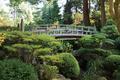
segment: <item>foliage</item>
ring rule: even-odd
[[[13,21],[10,17],[7,11],[6,13],[4,10],[0,10],[0,28],[3,27],[9,27],[13,26]]]
[[[17,6],[25,0],[10,0],[11,7],[12,6]]]
[[[115,23],[113,19],[108,19],[106,23],[106,25],[115,25]]]
[[[77,77],[80,73],[80,69],[77,61],[72,54],[68,53],[63,53],[59,54],[51,56],[46,56],[42,57],[44,61],[51,65],[56,65],[58,68],[61,74],[62,74],[67,77]]]
[[[0,76],[1,80],[38,80],[37,73],[35,71],[33,66],[29,64],[26,64],[19,60],[13,59],[9,60],[6,60],[0,61]]]
[[[66,42],[64,41],[62,46],[61,49],[62,50],[64,51],[62,52],[71,52],[72,50],[72,46],[68,41]]]
[[[120,78],[120,66],[118,69],[114,71],[113,75],[115,79],[115,80],[119,80]]]
[[[120,63],[120,56],[118,55],[111,55],[107,57],[104,62],[104,66],[106,70],[113,71],[119,67]]]
[[[46,65],[42,65],[41,68],[42,71],[40,71],[41,75],[40,77],[42,78],[39,80],[52,80],[54,77],[55,79],[59,71],[57,67],[55,66]]]
[[[6,32],[5,35],[6,33],[6,38],[4,44],[10,45],[9,44],[22,43],[23,41],[24,36],[25,37],[28,38],[26,37],[31,35],[31,33],[26,33],[28,32],[22,33],[18,31],[13,31],[11,32]]]
[[[99,76],[98,73],[99,73],[102,62],[100,59],[95,59],[97,60],[90,60],[87,65],[87,70],[83,75],[82,79],[80,80],[94,80],[94,79],[98,80]],[[103,80],[104,80],[104,79],[103,78]]]
[[[115,25],[107,25],[109,26],[104,26],[101,30],[101,32],[107,34],[107,37],[113,39],[115,39],[119,34],[119,33]]]
[[[115,40],[109,39],[105,39],[102,45],[102,48],[105,49],[114,49],[115,47]]]
[[[88,48],[92,47],[90,48],[95,47],[99,44],[95,44],[95,42],[93,38],[91,37],[93,36],[85,36],[80,39],[80,42],[82,46],[83,47],[87,48],[90,47]],[[94,42],[94,46],[93,44]]]
[[[72,16],[72,11],[71,10],[72,6],[72,2],[67,0],[67,2],[65,6],[63,17],[64,24],[72,24],[73,23]]]
[[[23,44],[27,44],[32,45],[32,48],[34,44],[35,46],[39,44],[40,46],[44,48],[47,47],[49,48],[50,46],[50,48],[56,50],[54,49],[59,49],[59,48],[62,44],[53,37],[43,34],[44,35],[35,35],[31,33],[27,32],[24,32],[22,33],[18,31],[12,31],[14,32],[10,32],[6,33],[6,38],[4,44],[5,45],[9,45],[18,43]]]
[[[34,51],[36,52],[32,53],[36,56],[41,56],[48,55],[52,54],[52,49],[50,48],[41,48]]]
[[[77,24],[81,24],[82,17],[81,13],[77,12],[73,15],[74,23],[74,24],[79,25]]]
[[[1,46],[5,39],[5,35],[2,33],[0,33],[0,46]]]
[[[16,16],[17,14],[16,18],[18,19],[18,23],[21,21],[19,21],[21,17],[23,18],[24,22],[24,24],[28,25],[29,23],[33,22],[33,12],[32,7],[33,7],[30,3],[26,2],[22,2],[18,7],[18,9],[16,11]]]
[[[92,15],[92,20],[91,21],[92,25],[95,25],[97,30],[100,31],[101,27],[100,18],[100,11],[97,11],[95,10],[93,11],[91,17]]]
[[[58,5],[57,0],[53,0],[47,4],[45,4],[45,6],[43,8],[42,16],[43,24],[52,24],[56,22],[56,21],[60,21],[61,15],[60,17],[59,10],[60,9]]]
[[[77,51],[79,52],[74,55],[79,56],[86,57],[86,59],[88,59],[91,58],[89,59],[93,58],[94,59],[95,58],[96,60],[99,56],[104,57],[106,57],[112,54],[111,51],[98,48],[92,49],[86,48],[82,48]],[[88,58],[88,57],[89,57],[89,58]]]
[[[91,48],[102,47],[102,43],[105,41],[106,37],[106,35],[101,33],[96,33],[98,34],[95,34],[91,36],[92,35],[85,36],[80,39],[80,44],[81,42],[82,47],[87,48]],[[94,44],[94,45],[93,46],[93,44]]]
[[[5,39],[3,43],[2,44],[2,51],[3,49],[5,53],[5,57],[10,58],[16,57],[19,58],[28,63],[31,63],[33,61],[33,57],[37,57],[35,58],[39,57],[37,56],[48,55],[54,54],[60,51],[59,50],[63,51],[61,49],[62,44],[61,42],[56,40],[54,37],[50,37],[50,36],[44,34],[42,35],[35,35],[31,33],[27,32],[11,31],[13,32],[6,32],[5,35]]]
[[[120,37],[119,37],[115,40],[116,48],[120,50]]]

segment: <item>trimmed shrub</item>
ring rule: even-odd
[[[34,56],[38,56],[49,55],[52,53],[52,49],[50,48],[42,48],[35,50],[34,54],[33,52]]]
[[[106,41],[105,39],[102,45],[102,48],[107,49],[114,49],[115,47],[115,40],[110,39],[106,39]]]
[[[57,53],[59,50],[60,48],[61,50],[62,43],[54,38],[54,37],[49,36],[44,34],[42,35],[36,35],[29,32],[11,31],[13,32],[6,32],[5,34],[5,38],[4,43],[3,41],[1,48],[2,46],[2,50],[4,50],[6,54],[7,57],[17,57],[21,56],[24,57],[25,55],[26,59],[28,55],[29,56],[33,55],[34,51],[35,53],[35,54],[39,56],[41,53],[41,55],[48,54],[52,53],[53,54]]]
[[[96,34],[95,34],[91,36],[92,35],[82,37],[80,40],[80,42],[83,48],[97,48],[102,47],[102,44],[105,40],[106,39],[106,35],[102,33],[98,33]]]
[[[3,80],[38,80],[38,78],[33,66],[22,62],[22,61],[14,59],[10,59],[12,60],[6,60],[0,61],[0,79]]]
[[[109,56],[105,59],[104,64],[105,69],[112,71],[113,71],[119,67],[120,65],[120,55],[111,55]]]
[[[8,45],[19,44],[23,44],[34,45],[38,45],[38,43],[41,47],[42,48],[47,48],[45,47],[53,49],[54,53],[58,51],[59,51],[60,47],[61,49],[62,43],[61,42],[56,40],[55,38],[48,35],[43,34],[41,35],[35,35],[31,33],[28,32],[24,32],[14,31],[12,32],[6,32],[6,35],[5,38],[6,36],[5,40],[4,45]]]
[[[41,68],[40,75],[41,73],[40,78],[40,80],[52,80],[52,79],[57,77],[57,75],[59,72],[58,68],[55,66],[46,65],[42,65]]]
[[[74,55],[78,56],[82,56],[83,55],[88,56],[86,55],[90,56],[88,55],[94,56],[95,55],[99,56],[106,57],[112,54],[112,52],[108,50],[105,50],[100,48],[90,49],[86,48],[83,48],[79,49],[77,53]],[[97,57],[95,56],[95,58],[99,58]]]
[[[104,26],[101,30],[101,32],[107,34],[107,37],[112,39],[116,39],[114,38],[118,37],[119,33],[116,26],[114,25],[107,25],[109,26]]]
[[[4,46],[5,44],[8,45],[18,43],[24,43],[24,39],[31,36],[32,34],[28,32],[24,32],[16,31],[11,31],[13,32],[8,32],[4,33],[7,35],[5,35],[6,39],[5,38]]]
[[[51,65],[56,65],[58,68],[60,73],[62,74],[66,77],[68,77],[72,78],[73,77],[77,77],[80,73],[80,69],[79,65],[77,61],[73,55],[69,53],[63,53],[59,54],[51,56],[44,56],[40,58],[44,59],[42,60]]]
[[[97,46],[98,48],[99,43],[95,42],[92,36],[85,36],[81,38],[80,41],[81,46],[85,48],[93,48]],[[94,44],[94,45],[93,46],[93,44]]]

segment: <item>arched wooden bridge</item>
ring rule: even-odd
[[[96,27],[94,27],[88,26],[90,27],[86,26],[88,27],[84,26],[80,26],[66,25],[40,25],[40,27],[35,27],[37,28],[32,29],[32,33],[33,32],[37,34],[49,34],[47,35],[53,36],[60,39],[65,40],[70,40],[77,39],[83,36],[95,34],[96,32]]]

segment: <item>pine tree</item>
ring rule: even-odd
[[[72,18],[72,14],[71,7],[72,9],[72,4],[71,0],[67,0],[67,2],[65,6],[64,13],[64,24],[72,24],[73,22]]]
[[[42,17],[44,25],[45,24],[52,24],[57,21],[60,21],[61,15],[60,17],[59,10],[60,9],[58,5],[57,0],[53,0],[53,1],[48,4],[50,5],[46,4],[45,5],[43,8]]]

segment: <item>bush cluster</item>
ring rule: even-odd
[[[72,77],[76,77],[80,74],[80,70],[79,65],[77,61],[73,55],[69,53],[62,53],[60,54],[59,54],[51,56],[45,56],[41,57],[47,64],[52,65],[56,65],[58,68],[61,74],[62,74],[67,77],[71,78]]]
[[[57,77],[57,75],[59,72],[58,68],[55,66],[46,65],[42,65],[40,71],[39,70],[40,76],[40,80],[52,80],[52,79]]]
[[[15,59],[12,59],[8,60],[4,60],[0,61],[0,80],[38,80],[38,77],[36,72],[33,66],[29,64],[23,63],[22,61]]]
[[[116,69],[120,66],[120,55],[111,55],[107,57],[104,62],[104,65],[106,69],[112,71]]]

